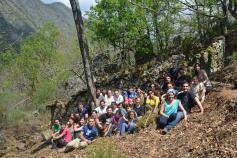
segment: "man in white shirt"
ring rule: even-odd
[[[113,98],[115,103],[116,101],[116,104],[122,103],[124,100],[123,96],[120,94],[118,90],[116,90],[114,95]]]
[[[191,91],[200,99],[201,103],[203,103],[205,99],[205,95],[206,91],[205,86],[203,83],[204,82],[199,82],[197,76],[194,76],[192,80],[192,82],[190,90]]]
[[[106,113],[106,110],[107,106],[105,105],[105,101],[103,100],[100,101],[100,106],[94,109],[97,111],[98,117],[102,116],[101,115]]]

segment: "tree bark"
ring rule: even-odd
[[[89,50],[86,38],[85,37],[83,27],[83,21],[81,12],[80,7],[78,0],[70,0],[70,2],[75,23],[76,26],[78,39],[81,53],[83,64],[85,75],[87,87],[92,99],[94,103],[95,106],[96,104],[96,94],[95,96],[96,91],[94,83],[91,69],[89,59]],[[93,106],[92,108],[94,108]]]

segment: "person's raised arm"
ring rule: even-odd
[[[196,97],[194,99],[198,106],[199,106],[200,112],[202,115],[204,111],[202,104],[199,99],[200,98]]]
[[[184,114],[184,119],[187,120],[187,113],[183,106],[181,102],[179,100],[179,107],[182,111]]]

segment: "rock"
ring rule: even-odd
[[[26,144],[24,143],[18,143],[16,147],[17,150],[24,151],[27,149],[26,146]]]

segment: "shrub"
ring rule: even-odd
[[[237,61],[237,52],[234,52],[232,55],[232,59],[233,61]]]
[[[104,138],[99,140],[94,144],[90,145],[86,148],[87,152],[89,158],[121,158],[123,157],[117,150],[116,152],[116,148],[114,144],[111,139],[112,138]]]

